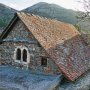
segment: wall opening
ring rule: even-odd
[[[21,60],[21,51],[18,47],[16,54],[16,60]]]
[[[47,58],[46,57],[42,57],[41,60],[41,66],[47,67]]]
[[[24,48],[23,53],[23,61],[26,62],[27,62],[27,52]]]
[[[17,46],[15,49],[14,54],[14,58],[15,62],[23,64],[26,64],[30,63],[30,55],[28,50],[29,49],[23,46]]]

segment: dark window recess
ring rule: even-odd
[[[23,61],[26,62],[27,62],[27,52],[24,48],[23,53]]]
[[[17,54],[16,52],[17,57],[16,55],[16,60],[21,60],[21,50],[19,49],[17,49]]]
[[[38,41],[38,46],[41,47],[40,43]]]
[[[47,64],[47,58],[43,57],[41,59],[41,66],[45,66],[46,68]]]

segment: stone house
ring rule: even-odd
[[[41,17],[31,14],[21,12],[17,12],[9,24],[3,32],[0,37],[1,42],[0,47],[1,51],[1,62],[3,63],[12,65],[20,67],[25,67],[35,72],[39,72],[45,74],[55,75],[60,74],[65,76],[68,80],[73,81],[80,77],[83,74],[90,68],[90,49],[82,38],[80,34],[73,25],[61,22],[53,19],[49,19]]]

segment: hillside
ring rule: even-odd
[[[0,28],[2,28],[6,27],[6,26],[13,16],[16,11],[16,10],[9,7],[0,3]]]
[[[55,19],[65,22],[70,23],[74,25],[76,24],[78,20],[77,21],[76,15],[77,17],[77,12],[70,9],[66,9],[62,7],[55,4],[50,4],[43,2],[39,2],[41,3],[38,3],[34,5],[23,10],[22,11],[30,13],[44,17],[51,18],[51,19]],[[5,5],[1,4],[0,5],[0,28],[5,28],[6,26],[13,16],[15,12],[18,12],[16,10],[9,7]],[[85,33],[89,33],[90,35],[90,23],[88,22],[80,22],[78,23],[82,26],[80,28],[83,30],[81,32]]]
[[[53,20],[53,18],[58,20],[73,24],[75,24],[77,21],[76,16],[76,12],[72,10],[66,9],[55,4],[50,4],[43,2],[39,2],[41,3],[38,3],[34,5],[23,10],[22,11],[31,13],[41,16],[49,18],[52,18]],[[0,3],[0,28],[2,28],[6,27],[6,26],[13,16],[15,12],[16,12],[18,11],[7,6]]]
[[[45,17],[50,18],[56,19],[62,21],[69,23],[74,24],[77,22],[76,16],[76,12],[72,10],[63,8],[64,7],[59,6],[55,4],[50,4],[43,2],[39,2],[41,3],[38,3],[32,6],[27,8],[24,10],[23,11],[31,13]]]

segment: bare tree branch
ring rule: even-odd
[[[90,0],[84,0],[82,1],[77,1],[82,4],[83,4],[83,6],[84,12],[78,12],[78,14],[77,18],[81,20],[89,20],[90,22]]]

